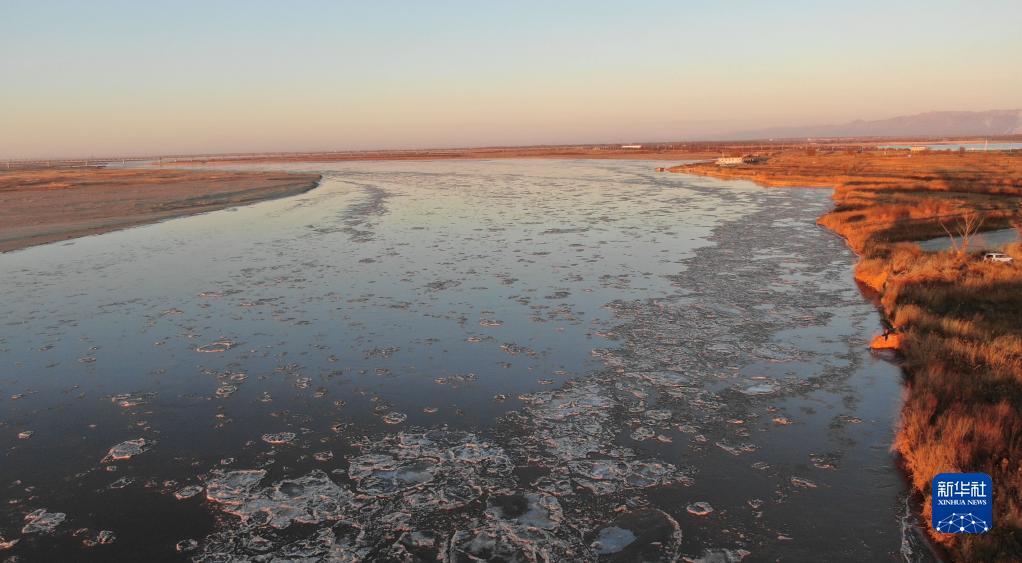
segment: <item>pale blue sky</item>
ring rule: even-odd
[[[450,146],[681,139],[769,125],[825,123],[947,109],[982,110],[1022,107],[1022,1],[700,2],[252,2],[70,2],[3,0],[0,4],[0,157]]]

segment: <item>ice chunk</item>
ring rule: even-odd
[[[226,473],[215,473],[207,483],[206,496],[209,501],[223,504],[234,505],[240,504],[246,500],[251,492],[267,474],[266,470],[239,470]]]
[[[103,463],[120,460],[125,460],[149,450],[155,442],[147,442],[144,437],[131,440],[125,441],[110,448],[107,454],[101,461]]]
[[[707,516],[715,511],[710,502],[699,501],[688,504],[687,509],[688,513],[697,516]]]
[[[678,561],[682,533],[680,527],[676,521],[664,512],[654,509],[643,509],[632,512],[626,512],[598,530],[590,547],[598,555],[611,556],[614,561]]]
[[[685,562],[696,563],[739,563],[746,557],[752,553],[742,549],[711,548],[704,550],[700,556],[694,559],[690,558],[685,558]]]
[[[228,350],[235,346],[235,343],[229,340],[221,340],[200,346],[195,349],[196,352],[205,353],[220,353]]]
[[[280,432],[276,433],[265,434],[261,437],[263,441],[269,444],[276,445],[280,445],[289,444],[295,440],[296,436],[295,432]]]
[[[180,489],[174,493],[175,498],[179,500],[183,500],[191,498],[195,496],[203,491],[203,487],[196,485],[190,485]]]
[[[610,526],[600,530],[596,540],[592,543],[591,547],[598,555],[606,555],[619,552],[623,550],[637,539],[636,535],[632,531],[614,526]]]
[[[45,508],[40,508],[26,515],[24,519],[26,523],[22,529],[22,534],[43,533],[50,533],[66,519],[66,513],[49,513]]]

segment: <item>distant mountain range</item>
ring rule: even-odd
[[[775,127],[715,136],[727,140],[835,137],[932,137],[955,136],[988,136],[1022,134],[1022,109],[1007,110],[971,111],[938,111],[871,121],[858,120],[843,124],[832,125]]]

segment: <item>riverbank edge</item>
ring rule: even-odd
[[[824,219],[839,210],[838,191],[844,183],[840,181],[831,182],[814,178],[772,178],[766,173],[750,169],[716,167],[710,162],[676,165],[665,170],[669,172],[690,174],[725,180],[740,180],[749,181],[765,188],[777,187],[814,189],[828,188],[833,190],[834,207],[817,220],[817,225],[842,238],[847,246],[858,258],[853,268],[853,277],[860,286],[864,298],[874,304],[886,322],[897,330],[909,327],[893,327],[898,311],[896,306],[897,288],[891,290],[891,299],[884,300],[889,288],[887,282],[895,260],[894,256],[888,256],[877,269],[877,258],[867,255],[871,249],[855,245],[846,235],[836,230],[844,225],[840,223],[828,222]],[[914,443],[906,437],[904,427],[909,416],[909,405],[922,398],[913,396],[917,388],[910,383],[924,370],[918,366],[914,368],[903,361],[900,365],[906,379],[905,393],[900,412],[898,425],[891,449],[899,455],[898,466],[904,471],[909,482],[910,494],[921,496],[922,502],[917,505],[918,520],[922,521],[934,555],[956,559],[973,557],[971,537],[964,543],[959,537],[936,533],[930,525],[928,516],[929,500],[928,491],[918,485],[921,475],[916,475],[909,461]],[[899,341],[895,349],[921,344],[918,333],[912,329],[896,335]],[[993,553],[987,551],[984,555],[1004,555],[996,545],[1000,540],[994,540]],[[870,291],[875,295],[871,300]]]

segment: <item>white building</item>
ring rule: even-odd
[[[739,157],[721,157],[716,159],[716,164],[719,166],[734,166],[742,164],[746,162],[745,157],[737,156]]]
[[[631,144],[627,145],[621,145],[621,149],[641,149],[643,145],[637,144]]]

